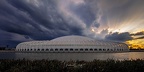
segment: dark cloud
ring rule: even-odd
[[[133,33],[130,35],[136,37],[133,39],[144,39],[144,31],[140,31],[140,32]]]
[[[30,38],[34,40],[42,40],[49,39],[49,40],[60,36],[69,35],[82,35],[83,30],[84,29],[80,26],[73,25],[68,23],[70,22],[65,21],[65,20],[60,14],[56,6],[57,6],[54,0],[44,0],[38,1],[42,3],[40,6],[37,6],[37,4],[33,2],[34,0],[30,3],[31,2],[26,2],[29,0],[1,0],[0,3],[0,30],[4,31],[7,34],[11,33],[11,35],[9,35],[1,34],[1,38],[7,39],[9,40],[0,40],[1,45],[2,44],[7,44],[5,43],[11,44],[20,42],[22,41],[18,41],[15,39],[11,40],[14,35],[18,35],[22,36],[26,39],[28,39]]]
[[[108,35],[107,34],[105,38],[108,40],[120,41],[124,41],[131,40],[133,39],[130,34],[131,33],[126,32],[122,33],[114,32],[116,33],[112,33]]]
[[[130,34],[135,36],[138,35],[144,35],[144,31],[140,31],[142,32],[136,32],[138,33]]]
[[[144,36],[140,36],[142,37],[134,38],[137,39],[144,39]]]
[[[54,6],[54,1],[50,0],[42,0],[44,4],[47,4],[47,7],[45,7],[46,5],[38,7],[35,6],[27,2],[25,1],[27,0],[2,0],[3,4],[1,4],[1,8],[0,10],[7,14],[1,14],[1,18],[0,22],[1,24],[0,29],[8,32],[15,33],[23,35],[27,35],[31,37],[33,39],[51,39],[58,36],[73,34],[77,34],[81,35],[81,29],[82,28],[68,25],[66,21],[61,17],[56,9],[55,4]],[[60,23],[58,20],[59,18],[61,21]],[[51,9],[46,8],[48,7],[51,7]],[[53,12],[52,10],[53,8]]]
[[[95,21],[95,19],[97,19],[95,15],[97,13],[93,13],[93,12],[90,6],[91,6],[89,2],[89,1],[85,4],[80,4],[79,6],[71,5],[70,4],[70,8],[74,13],[75,14],[85,23],[86,23],[86,24],[88,27],[92,25],[90,24],[94,23],[92,22]],[[99,24],[95,22],[96,27],[98,27]]]
[[[109,0],[111,1],[103,0],[0,0],[0,39],[1,37],[0,43],[1,45],[8,44],[15,45],[20,42],[32,40],[50,40],[57,37],[68,35],[85,35],[91,37],[103,38],[106,34],[107,36],[105,38],[107,39],[114,40],[123,41],[132,39],[131,34],[127,33],[115,33],[111,34],[107,35],[108,34],[109,31],[107,30],[108,26],[109,28],[118,29],[118,27],[123,26],[122,29],[126,25],[117,25],[120,24],[125,24],[134,23],[134,24],[129,26],[131,27],[126,29],[134,29],[135,26],[137,22],[125,22],[128,21],[133,21],[137,20],[141,22],[144,16],[142,12],[144,11],[143,5],[143,1],[141,0],[123,0],[125,1],[117,0]],[[94,28],[96,32],[91,32],[91,28]],[[134,34],[132,35],[144,34],[140,32],[140,33]],[[139,26],[140,24],[136,25]],[[135,17],[137,18],[132,18]]]
[[[13,35],[11,33],[3,31],[0,30],[0,46],[5,47],[8,45],[10,46],[8,47],[14,47],[19,43],[22,41],[13,40]]]
[[[99,28],[100,26],[101,25],[97,22],[95,21],[92,23],[94,27]]]

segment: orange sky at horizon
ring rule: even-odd
[[[135,39],[137,40],[132,40],[126,41],[126,44],[128,44],[129,48],[136,49],[144,49],[144,39]]]

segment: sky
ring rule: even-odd
[[[0,46],[5,46],[7,45],[11,47],[14,47],[19,43],[27,41],[40,40],[50,40],[58,37],[70,35],[77,35],[84,36],[99,40],[107,40],[127,43],[129,46],[137,48],[144,48],[144,0],[0,0]]]

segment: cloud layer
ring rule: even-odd
[[[106,36],[106,39],[111,40],[119,41],[123,41],[132,40],[133,39],[129,33],[128,32],[120,33],[117,32],[110,34]]]
[[[24,41],[37,40],[50,40],[57,37],[68,35],[81,35],[95,38],[96,39],[103,39],[120,41],[124,41],[133,39],[132,37],[132,33],[130,32],[138,32],[138,31],[143,29],[144,25],[143,26],[144,21],[143,17],[144,13],[142,13],[144,10],[143,4],[144,2],[143,0],[123,0],[125,1],[117,0],[66,0],[0,0],[0,39],[0,45],[10,45],[15,46],[19,43]],[[142,33],[137,33],[140,34]]]

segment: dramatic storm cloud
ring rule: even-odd
[[[50,40],[57,37],[68,35],[81,35],[91,37],[95,39],[102,39],[120,41],[124,41],[133,39],[132,36],[133,32],[138,32],[143,31],[144,25],[144,9],[143,4],[144,6],[144,0],[0,0],[0,46],[3,45],[8,45],[15,46],[19,43],[24,41],[39,40]]]
[[[133,39],[129,33],[128,32],[120,33],[117,32],[110,34],[106,36],[106,39],[111,40],[119,41],[123,41],[132,40]]]

